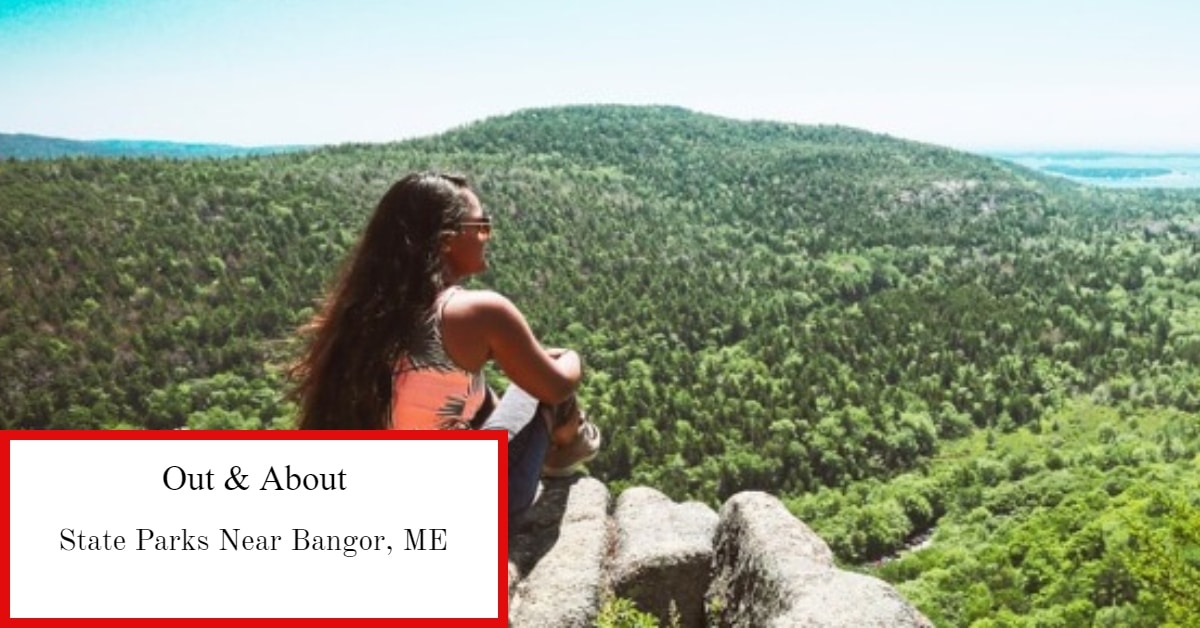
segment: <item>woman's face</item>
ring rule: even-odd
[[[468,189],[462,192],[467,201],[467,211],[460,222],[458,232],[446,238],[443,245],[443,261],[455,278],[461,278],[482,272],[487,269],[485,254],[485,246],[491,235],[490,218],[484,214],[480,201],[474,192]]]

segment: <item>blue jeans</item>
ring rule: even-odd
[[[535,417],[509,442],[508,455],[508,503],[510,516],[525,510],[534,502],[545,457],[549,447],[549,434],[545,421]]]
[[[482,425],[482,429],[502,429],[508,431],[508,508],[510,516],[525,510],[532,504],[536,494],[544,460],[549,449],[549,430],[544,420],[537,416],[538,400],[511,383],[493,411]]]

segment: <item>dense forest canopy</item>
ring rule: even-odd
[[[489,273],[473,281],[511,296],[548,344],[578,348],[587,360],[583,401],[606,434],[605,452],[588,469],[615,487],[648,483],[676,497],[717,502],[737,491],[761,488],[781,495],[851,563],[870,565],[936,527],[933,547],[880,565],[932,617],[945,624],[1094,621],[1150,626],[1200,611],[1163,591],[1199,586],[1196,521],[1200,481],[1200,192],[1095,190],[988,158],[841,127],[733,121],[674,108],[598,106],[532,110],[471,124],[435,137],[383,145],[346,145],[277,155],[183,161],[87,157],[0,162],[0,399],[6,428],[254,428],[290,426],[294,410],[285,400],[281,368],[297,354],[293,330],[307,318],[382,192],[406,171],[431,168],[468,173],[497,224]],[[996,552],[996,572],[961,573],[965,548],[975,557]],[[1051,556],[1042,551],[1085,534],[1083,553]],[[1102,518],[1109,528],[1082,532]]]

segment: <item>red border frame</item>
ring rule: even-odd
[[[282,430],[224,431],[220,430],[114,431],[0,431],[4,442],[0,450],[0,465],[6,476],[0,486],[4,512],[0,522],[4,538],[0,542],[0,559],[7,567],[10,583],[13,577],[10,552],[11,534],[11,441],[16,440],[380,440],[493,440],[498,446],[498,577],[497,584],[499,616],[495,618],[473,619],[443,618],[101,618],[92,619],[11,618],[11,585],[5,586],[0,594],[0,622],[7,624],[50,626],[59,625],[116,626],[201,626],[215,623],[281,627],[337,625],[434,625],[507,626],[508,611],[507,482],[507,432],[500,430],[409,431],[365,431],[343,430],[315,431]]]

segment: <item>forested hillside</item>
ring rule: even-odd
[[[296,352],[293,336],[387,185],[409,170],[435,168],[467,172],[497,223],[489,273],[475,281],[513,297],[548,344],[579,348],[588,366],[583,401],[606,434],[605,450],[589,470],[616,488],[635,483],[714,503],[742,489],[764,489],[783,496],[851,564],[880,560],[936,526],[933,547],[881,566],[929,616],[946,625],[1024,621],[1155,625],[1200,611],[1172,591],[1200,588],[1196,525],[1200,474],[1200,192],[1094,190],[986,158],[844,128],[730,121],[670,107],[573,107],[529,111],[475,123],[432,138],[387,145],[348,145],[292,154],[185,162],[87,158],[0,162],[0,403],[7,428],[287,427],[292,416],[279,370]]]

